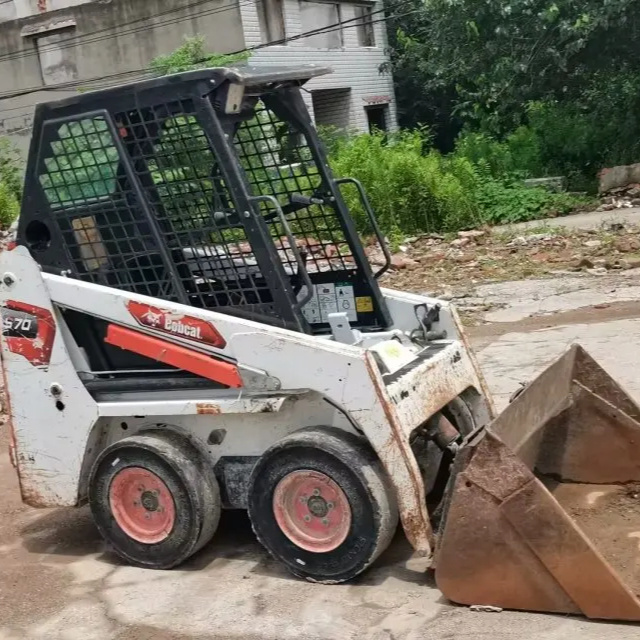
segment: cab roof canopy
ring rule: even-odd
[[[110,100],[124,94],[133,94],[180,85],[197,85],[207,82],[210,92],[226,82],[242,85],[253,92],[261,93],[270,91],[283,86],[302,86],[312,78],[333,72],[330,68],[313,64],[294,66],[263,66],[241,65],[230,67],[218,67],[184,72],[127,83],[108,88],[85,92],[65,99],[42,103],[38,106],[54,108],[64,107],[88,101],[101,100]]]

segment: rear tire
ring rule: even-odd
[[[102,536],[115,552],[132,565],[155,569],[168,569],[179,565],[210,541],[219,523],[221,503],[217,481],[204,456],[182,436],[171,432],[159,433],[154,432],[125,438],[104,450],[96,461],[91,472],[89,488],[89,501],[95,523]]]
[[[253,470],[249,485],[249,515],[257,538],[275,558],[284,564],[295,575],[313,582],[338,583],[350,580],[363,571],[387,548],[395,532],[399,520],[395,499],[380,462],[364,438],[337,429],[328,427],[302,430],[287,436],[264,453]]]

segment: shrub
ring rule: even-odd
[[[14,192],[9,185],[5,182],[0,181],[0,227],[4,229],[8,228],[17,217],[19,215],[20,205],[18,200]]]
[[[14,145],[7,138],[0,138],[0,182],[6,185],[9,190],[19,202],[21,200],[23,177],[23,164],[18,151]]]
[[[541,141],[538,133],[531,128],[525,126],[521,126],[507,137],[506,141],[511,157],[513,171],[527,177],[540,177],[547,174],[542,158]]]
[[[487,167],[493,177],[498,179],[511,178],[538,177],[545,174],[541,157],[540,140],[538,134],[530,128],[521,126],[511,134],[503,141],[499,141],[485,133],[466,131],[457,138],[454,154],[469,159],[474,165],[482,165]]]
[[[325,150],[328,154],[332,154],[337,151],[340,146],[348,141],[352,137],[359,134],[358,132],[353,130],[347,130],[343,128],[332,125],[317,125],[317,131],[320,138],[324,145]]]
[[[210,53],[206,51],[204,37],[199,36],[185,38],[184,44],[169,54],[156,57],[151,63],[151,70],[159,75],[165,75],[197,69],[224,66],[229,66],[246,61],[249,57],[249,53],[245,52],[238,54],[222,54]]]
[[[475,165],[481,164],[489,169],[490,174],[494,177],[500,177],[506,175],[514,170],[513,161],[510,150],[507,144],[496,140],[487,134],[477,132],[465,131],[460,135],[456,141],[454,155],[467,159]]]
[[[393,239],[421,232],[455,229],[475,224],[480,221],[478,208],[473,199],[472,191],[475,175],[472,164],[461,158],[451,161],[434,151],[422,154],[424,139],[421,132],[406,132],[385,136],[381,134],[362,134],[339,143],[331,156],[331,165],[336,175],[354,177],[362,182],[382,229]],[[371,229],[357,193],[352,187],[343,187],[343,194],[360,230],[370,234]]]
[[[16,148],[6,138],[0,138],[0,227],[5,228],[9,227],[19,214],[22,189],[22,162]]]
[[[548,217],[554,217],[568,214],[577,209],[588,206],[591,202],[589,198],[567,193],[553,193],[542,188],[528,188],[516,183],[511,184],[491,179],[482,182],[476,193],[477,202],[480,209],[483,221],[489,224],[505,224],[528,221]]]
[[[467,134],[454,153],[444,156],[435,151],[423,152],[424,136],[419,132],[404,132],[389,136],[364,134],[337,141],[331,156],[331,165],[337,175],[354,177],[363,183],[382,229],[393,240],[423,232],[453,231],[483,224],[502,224],[566,214],[589,203],[589,199],[565,193],[555,194],[541,188],[528,189],[515,177],[494,177],[515,157],[532,167],[539,161],[536,137],[527,129],[516,132],[507,142],[499,143],[481,134]],[[343,194],[360,231],[365,234],[371,233],[370,225],[355,189],[344,187]]]

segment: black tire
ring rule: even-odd
[[[282,439],[263,454],[253,470],[249,484],[249,514],[256,537],[275,558],[284,564],[292,574],[313,582],[328,583],[339,583],[350,580],[366,569],[387,548],[397,528],[398,512],[396,501],[380,462],[368,443],[361,437],[331,427],[319,427],[298,431]],[[278,525],[274,511],[274,493],[281,480],[293,472],[302,470],[322,473],[329,477],[345,495],[350,508],[351,523],[344,541],[331,551],[323,552],[305,550],[291,540]]]
[[[93,465],[89,485],[89,501],[94,520],[99,531],[105,540],[114,551],[130,564],[150,569],[169,569],[179,565],[210,541],[219,523],[221,504],[218,485],[214,474],[203,455],[181,435],[169,432],[163,433],[154,432],[125,438],[104,450]],[[150,542],[141,541],[124,530],[113,511],[111,498],[112,483],[123,471],[130,472],[134,468],[152,474],[161,480],[169,494],[173,504],[174,516],[171,528],[162,540]]]

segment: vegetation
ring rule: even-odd
[[[525,188],[516,174],[509,176],[504,170],[514,153],[527,157],[526,145],[520,145],[520,137],[516,136],[511,144],[497,144],[478,136],[466,138],[455,152],[445,155],[428,147],[428,137],[423,131],[405,132],[390,136],[365,134],[344,139],[334,145],[331,162],[334,173],[355,177],[363,183],[381,226],[393,240],[421,232],[450,231],[486,224],[508,223],[564,214],[589,204],[589,198],[565,193],[551,193],[543,188]],[[356,193],[349,193],[344,192],[360,230],[369,231],[366,217]]]
[[[190,38],[185,38],[184,44],[170,54],[157,57],[151,62],[150,69],[159,75],[164,75],[198,69],[226,66],[247,60],[249,55],[245,52],[233,55],[218,54],[206,52],[204,37],[198,36]]]
[[[0,137],[0,227],[5,228],[9,227],[19,214],[20,204],[22,189],[22,164],[19,154],[13,145],[6,139]]]
[[[489,134],[469,132],[460,137],[453,152],[445,155],[434,148],[433,137],[427,127],[421,127],[391,135],[376,134],[370,135],[323,126],[319,131],[329,153],[331,165],[336,175],[356,177],[364,184],[383,231],[396,242],[407,236],[426,231],[450,231],[490,223],[510,222],[566,213],[583,204],[585,199],[565,194],[552,194],[543,189],[526,189],[521,183],[522,177],[539,174],[543,165],[539,140],[522,126],[500,143]],[[194,154],[192,149],[182,149],[185,137],[201,149],[202,132],[197,123],[190,116],[178,118],[162,137],[164,165],[153,168],[153,175],[162,195],[169,195],[173,204],[179,201],[186,205],[191,220],[194,207],[198,210],[208,209],[210,204],[203,200],[202,181],[212,180],[211,169],[213,162],[210,151]],[[311,183],[300,163],[304,164],[308,157],[292,157],[300,148],[287,149],[290,132],[267,112],[259,109],[255,119],[243,125],[238,133],[242,161],[249,176],[258,187],[273,187],[273,176],[267,178],[262,173],[279,165],[286,165],[292,177],[279,179],[294,182],[297,189],[311,193],[317,185]],[[154,60],[152,66],[159,74],[236,62],[224,56],[207,54],[202,38],[187,39],[184,45],[171,54]],[[372,231],[356,191],[344,186],[343,193],[361,231],[366,234]],[[318,220],[309,225],[299,215],[293,232],[322,234],[323,230],[317,228]],[[263,133],[257,143],[248,130],[259,125]],[[276,190],[285,194],[289,191],[286,184]],[[193,157],[201,158],[202,162],[193,167]],[[206,191],[220,193],[224,191],[219,184],[216,189]],[[225,209],[228,204],[219,202],[215,207]],[[178,219],[181,213],[175,210],[171,216]]]
[[[530,175],[566,175],[574,188],[593,187],[596,174],[601,167],[640,161],[640,61],[635,54],[640,32],[640,15],[634,0],[510,0],[506,3],[487,0],[389,0],[389,13],[398,17],[389,22],[391,56],[402,127],[431,126],[437,148],[446,152],[460,146],[459,135],[481,134],[497,144],[506,143],[512,157],[492,157],[491,163],[500,162],[502,172],[524,172]],[[513,136],[527,142],[527,156],[518,155]]]
[[[390,51],[402,131],[393,135],[361,135],[333,130],[322,131],[335,173],[359,178],[365,186],[385,231],[393,237],[425,231],[453,230],[478,224],[507,222],[562,214],[589,203],[587,197],[523,188],[523,178],[566,175],[571,191],[593,191],[597,172],[603,167],[640,161],[640,59],[636,54],[640,30],[640,15],[634,0],[388,0]],[[205,158],[207,167],[191,167],[180,159],[192,150],[181,148],[180,130],[197,126],[189,117],[175,120],[160,143],[167,152],[164,166],[151,167],[160,191],[174,202],[178,194],[191,207],[208,207],[208,203],[197,201],[198,186],[188,187],[194,181],[216,179],[208,173],[211,158]],[[151,69],[158,75],[245,61],[247,53],[232,56],[208,53],[202,37],[188,38],[175,52],[152,60]],[[0,224],[7,224],[18,210],[23,172],[11,147],[0,141]],[[110,164],[108,157],[96,167],[76,166],[88,150],[71,153],[62,139],[64,161],[72,168],[94,173],[97,183],[108,183]],[[286,135],[263,152],[292,167],[297,159],[288,157]],[[344,192],[363,233],[369,229],[357,195],[345,187]],[[52,189],[61,180],[51,167]],[[102,131],[91,131],[89,137],[102,136]]]

